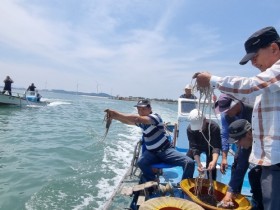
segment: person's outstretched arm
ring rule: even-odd
[[[136,123],[151,124],[150,118],[147,116],[140,116],[136,114],[126,114],[113,110],[107,109],[104,111],[108,113],[110,118],[114,119],[126,124],[133,125],[138,124]]]

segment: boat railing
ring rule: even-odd
[[[25,93],[26,95],[35,96],[37,92],[38,94],[38,91],[26,91]]]
[[[12,92],[12,96],[17,97],[25,98],[27,96],[36,96],[38,93],[38,91],[28,91],[20,92],[12,91],[11,94]],[[6,93],[2,93],[8,95],[7,91]]]
[[[14,92],[11,92],[13,97],[15,97],[24,98],[25,100],[25,92],[21,93],[13,91]],[[3,93],[7,95],[8,95],[7,91],[6,93]]]

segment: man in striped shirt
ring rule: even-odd
[[[188,157],[184,154],[177,151],[171,144],[167,137],[164,127],[163,121],[159,115],[152,112],[152,108],[149,100],[140,100],[135,107],[137,107],[138,115],[134,114],[126,114],[115,111],[109,109],[105,110],[111,118],[119,121],[126,124],[135,125],[142,129],[142,137],[144,141],[144,145],[146,149],[142,154],[138,161],[138,167],[142,170],[145,181],[158,181],[152,169],[152,165],[158,163],[164,162],[170,165],[179,166],[183,167],[183,174],[182,179],[191,178],[193,177],[194,169],[194,161]]]
[[[222,92],[230,94],[241,100],[248,100],[248,97],[254,104],[252,119],[252,124],[253,140],[252,151],[249,160],[252,163],[262,166],[262,171],[261,180],[263,199],[264,209],[269,210],[280,209],[279,189],[280,183],[280,128],[279,130],[280,115],[280,39],[278,34],[274,27],[266,27],[252,34],[245,43],[246,54],[239,64],[243,65],[250,61],[254,67],[258,68],[262,72],[255,76],[250,78],[234,76],[218,77],[206,72],[193,74],[199,87],[210,87],[219,89]]]

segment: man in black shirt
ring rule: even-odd
[[[187,155],[195,160],[198,166],[198,171],[203,173],[203,166],[200,159],[200,155],[202,152],[206,152],[206,167],[208,171],[212,171],[212,176],[213,180],[216,180],[216,166],[218,158],[220,153],[221,147],[221,138],[219,125],[215,122],[207,119],[196,109],[195,109],[190,112],[188,119],[189,118],[190,123],[187,129],[187,134],[189,142],[189,146],[190,148]],[[208,176],[209,178],[209,173]],[[209,131],[210,128],[210,132]],[[209,134],[210,133],[210,137]]]
[[[28,88],[27,91],[35,91],[35,87],[36,88],[33,82]]]

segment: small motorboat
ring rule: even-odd
[[[12,93],[12,95],[6,94],[0,94],[0,105],[14,105],[18,106],[35,105],[43,105],[48,103],[46,102],[41,102],[41,98],[42,96],[37,92],[39,91],[27,91],[23,93],[25,94],[16,93]]]
[[[26,100],[33,102],[40,102],[42,96],[39,94],[37,90],[35,91],[26,91],[25,94]]]

